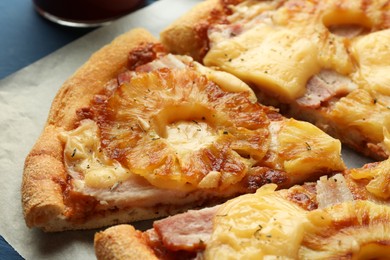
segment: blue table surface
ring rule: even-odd
[[[43,18],[36,13],[33,6],[32,0],[0,0],[0,9],[2,13],[0,16],[0,79],[5,77],[53,52],[61,47],[94,30],[90,28],[71,28],[55,24]],[[146,5],[151,4],[157,0],[146,0]]]
[[[0,0],[0,9],[2,13],[0,16],[0,80],[11,74],[27,66],[82,36],[97,28],[73,28],[61,26],[48,21],[37,14],[34,9],[32,0]],[[0,233],[0,260],[5,259],[23,259],[5,240]],[[147,0],[146,5],[152,3],[157,0]]]

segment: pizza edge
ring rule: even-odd
[[[110,228],[102,232],[96,233],[94,240],[95,251],[98,259],[158,259],[151,248],[147,245],[145,241],[142,237],[142,232],[135,230],[133,226],[129,225],[119,225]],[[122,248],[127,248],[132,249],[127,251]]]
[[[213,12],[219,12],[223,11],[223,6],[220,0],[207,0],[196,5],[185,14],[166,27],[160,34],[160,40],[170,53],[177,54],[185,54],[194,58],[194,60],[201,61],[201,54],[202,42],[199,41],[197,29],[198,30],[202,29],[195,27],[201,22],[207,22]]]
[[[46,124],[39,138],[28,155],[25,161],[21,191],[22,195],[22,204],[25,220],[28,227],[41,227],[47,231],[57,231],[65,228],[80,229],[80,227],[67,222],[63,215],[66,209],[63,198],[63,187],[66,183],[67,176],[63,160],[63,145],[58,136],[60,132],[70,130],[77,121],[76,110],[88,106],[94,95],[103,89],[108,82],[114,78],[126,64],[129,51],[144,42],[157,42],[157,39],[145,30],[136,28],[118,37],[92,55],[87,62],[83,65],[62,85],[53,101]],[[155,209],[150,209],[141,214],[154,214]],[[94,226],[94,221],[101,222],[101,220],[97,219],[90,223]]]

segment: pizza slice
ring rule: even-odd
[[[390,5],[388,1],[382,0],[369,1],[357,0],[350,1],[342,0],[309,1],[293,0],[258,1],[253,0],[209,0],[202,2],[165,29],[161,34],[161,40],[168,50],[174,53],[187,54],[207,66],[233,74],[255,89],[260,102],[278,107],[284,115],[311,122],[334,137],[363,154],[378,160],[387,159],[390,153],[390,73],[390,49],[388,45],[390,38]]]
[[[252,192],[264,184],[273,183],[282,188],[337,172],[342,171],[345,167],[340,154],[340,143],[311,124],[283,117],[274,108],[260,105],[251,89],[243,82],[231,74],[206,68],[188,56],[177,56],[167,53],[152,35],[142,29],[136,29],[119,37],[91,57],[60,89],[54,100],[42,134],[26,159],[22,189],[22,201],[26,223],[30,227],[39,227],[46,231],[93,228],[165,216],[192,208],[215,204],[240,194]]]
[[[243,195],[230,200],[224,204],[200,210],[193,210],[164,219],[155,221],[152,228],[143,232],[136,230],[132,225],[118,225],[95,234],[95,251],[98,259],[138,259],[142,257],[149,259],[313,259],[388,259],[390,250],[390,198],[387,193],[390,187],[389,180],[380,183],[379,179],[389,178],[390,159],[380,163],[369,164],[362,168],[348,170],[330,177],[323,176],[317,181],[294,186],[288,189],[275,190],[276,184],[268,184],[258,189],[256,193]]]

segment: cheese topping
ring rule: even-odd
[[[390,29],[371,33],[356,40],[353,45],[352,49],[352,53],[357,62],[360,69],[355,73],[355,80],[360,83],[361,86],[368,90],[374,90],[385,95],[390,95]]]
[[[275,192],[276,185],[271,184],[261,187],[255,194],[243,195],[224,204],[220,207],[214,219],[214,230],[206,248],[205,255],[206,259],[264,259],[280,257],[295,259],[298,253],[299,246],[303,237],[304,228],[308,221],[306,217],[306,211],[295,204],[283,198],[280,194]]]
[[[79,190],[83,188],[84,184],[93,188],[107,188],[114,187],[116,184],[129,178],[131,174],[117,162],[109,159],[105,156],[101,149],[98,128],[95,122],[91,120],[84,120],[79,127],[71,131],[62,133],[61,137],[65,142],[65,146],[64,150],[66,163],[71,170],[70,173],[78,180],[77,183]],[[81,172],[83,176],[78,176]]]
[[[204,59],[204,63],[208,66],[214,66],[231,73],[237,76],[247,82],[251,82],[264,87],[269,91],[280,93],[280,97],[284,99],[293,100],[303,95],[305,90],[304,86],[309,78],[320,70],[319,64],[317,59],[318,51],[315,44],[306,39],[301,36],[299,31],[295,31],[263,25],[258,25],[239,35],[229,40],[214,44]]]
[[[249,99],[253,102],[257,102],[257,99],[255,94],[251,88],[245,83],[241,80],[235,76],[229,73],[208,68],[196,62],[194,62],[196,70],[200,72],[201,74],[206,75],[208,79],[214,82],[220,86],[224,91],[231,92],[245,92],[243,91],[250,93]]]

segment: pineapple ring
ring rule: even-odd
[[[118,161],[132,172],[146,178],[152,185],[162,188],[188,189],[199,188],[225,188],[240,181],[252,166],[262,159],[268,150],[269,144],[269,121],[263,107],[257,103],[251,101],[251,93],[247,91],[234,93],[225,91],[201,74],[189,69],[169,69],[165,68],[149,72],[140,72],[128,82],[119,86],[108,100],[100,105],[103,112],[98,120],[101,133],[102,146],[109,157]]]

